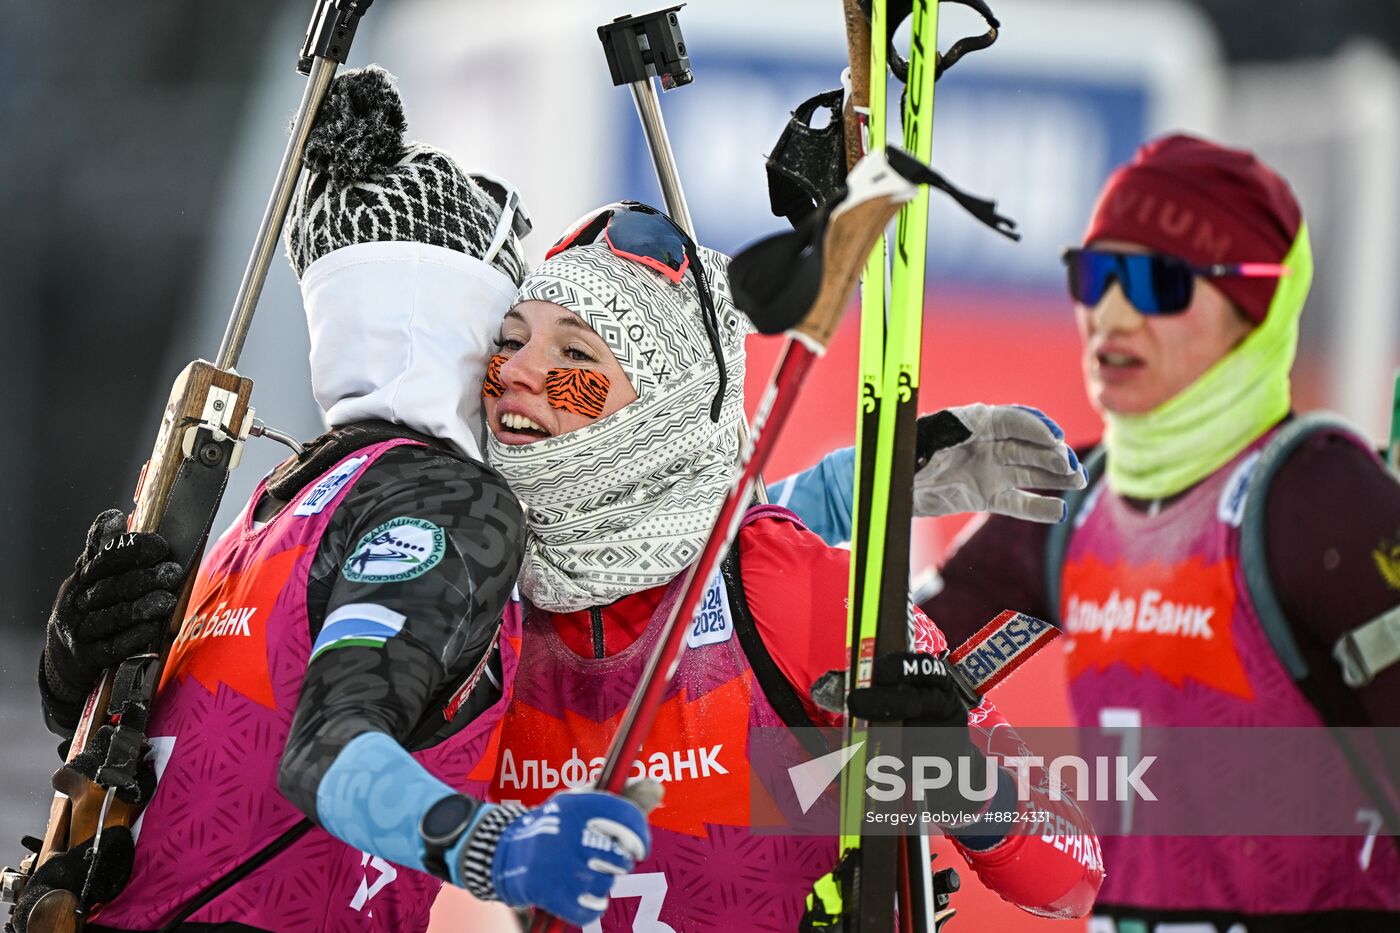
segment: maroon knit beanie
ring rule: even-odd
[[[1215,143],[1184,135],[1172,135],[1148,142],[1110,176],[1098,200],[1084,238],[1085,244],[1104,239],[1124,240],[1201,265],[1229,262],[1281,262],[1292,246],[1301,225],[1301,211],[1287,182],[1247,150],[1226,148]],[[1274,278],[1224,277],[1212,280],[1256,324],[1263,320],[1278,283]]]

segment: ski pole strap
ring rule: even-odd
[[[997,40],[1000,23],[988,5],[982,0],[943,0],[943,2],[956,3],[969,7],[982,16],[988,27],[987,33],[962,38],[953,43],[947,51],[939,56],[935,69],[935,80],[967,53],[984,49],[992,45]],[[890,70],[901,83],[907,84],[909,61],[900,55],[894,44],[894,36],[901,23],[912,14],[913,0],[897,0],[888,6],[887,19],[887,29],[888,41],[887,54]],[[871,16],[872,0],[861,0],[860,5],[867,18]]]
[[[994,231],[1012,240],[1019,241],[1020,235],[1016,230],[1016,222],[997,213],[996,202],[967,194],[948,181],[937,172],[897,147],[890,146],[885,150],[891,166],[905,178],[917,184],[926,184],[947,194],[976,219]]]
[[[925,164],[893,145],[867,156],[846,179],[850,187],[839,187],[817,208],[805,215],[794,229],[762,239],[735,256],[728,269],[736,303],[761,334],[779,334],[813,318],[811,312],[826,280],[828,228],[841,222],[843,210],[852,215],[850,207],[893,192],[889,183],[891,176],[913,185],[926,184],[945,192],[982,223],[1013,240],[1019,239],[1015,221],[996,213],[996,203],[966,194]],[[833,333],[836,321],[817,315]],[[840,148],[830,148],[829,159],[840,159]],[[825,347],[831,336],[816,341]],[[893,170],[882,174],[881,165]]]
[[[829,212],[846,196],[845,134],[842,122],[837,118],[842,90],[836,89],[815,96],[799,105],[767,159],[766,168],[769,185],[770,209],[775,216],[786,218],[796,228],[813,219],[813,213]],[[925,184],[944,192],[976,219],[993,230],[1013,240],[1020,240],[1015,221],[997,214],[995,202],[968,194],[934,170],[896,147],[887,149],[889,164],[901,175],[915,184]],[[822,216],[798,240],[819,245],[824,231],[824,220]],[[811,129],[811,118],[821,107],[832,111],[833,117],[829,125],[819,130]]]
[[[1000,23],[987,5],[979,0],[944,0],[944,2],[957,2],[974,9],[983,17],[988,27],[987,33],[962,38],[953,43],[946,52],[939,55],[935,67],[935,81],[939,78],[967,53],[982,50],[992,46],[998,37]]]
[[[795,227],[805,218],[842,189],[846,175],[846,132],[842,114],[844,89],[837,88],[811,97],[796,108],[766,161],[770,206],[773,216],[785,218]],[[828,123],[820,128],[813,128],[812,118],[820,109],[828,112]]]

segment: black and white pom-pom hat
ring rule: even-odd
[[[296,192],[286,232],[287,253],[300,282],[310,330],[313,391],[329,427],[370,419],[389,420],[448,441],[466,456],[481,459],[483,432],[480,386],[499,326],[526,271],[519,240],[530,231],[529,217],[514,186],[498,176],[466,174],[448,154],[427,145],[405,141],[403,107],[391,75],[374,66],[341,74],[334,82],[306,146],[306,172]]]

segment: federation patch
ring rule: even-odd
[[[403,516],[384,523],[362,537],[342,567],[342,576],[349,581],[363,583],[388,583],[408,581],[424,574],[439,563],[445,550],[445,533],[441,527],[423,518]]]
[[[308,664],[324,651],[335,648],[355,646],[380,647],[390,638],[398,634],[406,620],[405,616],[384,606],[366,603],[357,603],[341,606],[326,617],[321,630],[314,643]]]

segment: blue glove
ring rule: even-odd
[[[573,925],[584,926],[598,919],[608,906],[608,897],[616,877],[631,871],[637,862],[645,858],[650,848],[650,835],[644,812],[629,799],[599,791],[568,791],[557,794],[540,806],[518,814],[505,825],[495,843],[491,871],[491,885],[494,895],[505,903],[515,907],[537,906]]]

